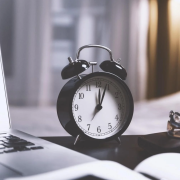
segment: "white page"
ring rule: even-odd
[[[135,171],[143,173],[145,173],[154,177],[161,180],[180,180],[180,154],[178,153],[162,153],[164,154],[160,154],[152,156],[146,159],[139,164],[135,169]]]
[[[10,178],[7,180],[70,180],[81,177],[89,175],[93,175],[99,177],[103,179],[118,180],[149,180],[149,179],[136,172],[129,169],[124,166],[112,161],[97,161],[95,162],[87,163],[71,167],[55,171],[38,175],[34,176],[25,177],[19,178]]]

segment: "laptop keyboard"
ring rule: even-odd
[[[25,140],[13,135],[7,134],[0,134],[0,154],[7,153],[17,152],[20,151],[20,152],[25,151],[35,150],[39,149],[43,149],[43,147],[41,146],[37,146],[33,143]]]

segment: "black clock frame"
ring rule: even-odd
[[[90,74],[84,75],[80,75],[81,79],[77,76],[68,81],[63,87],[59,94],[57,102],[57,113],[59,120],[61,124],[68,133],[75,137],[79,136],[80,134],[81,138],[85,140],[101,142],[116,139],[127,129],[132,119],[134,108],[134,104],[132,95],[128,87],[124,81],[122,79],[115,75],[111,73],[107,72],[95,72]],[[72,112],[72,103],[74,95],[78,88],[82,85],[84,81],[88,80],[90,78],[95,77],[98,76],[102,76],[109,77],[116,80],[119,83],[123,86],[127,93],[129,100],[129,113],[126,122],[121,130],[112,136],[104,139],[96,139],[91,137],[87,135],[79,128],[74,119]]]

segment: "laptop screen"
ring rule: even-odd
[[[1,49],[0,50],[0,130],[5,130],[10,128],[10,120],[8,110],[9,112],[8,108],[8,104],[6,96],[6,90],[4,76],[3,66],[2,62]]]

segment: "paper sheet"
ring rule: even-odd
[[[154,177],[161,180],[180,180],[180,154],[178,153],[162,153],[164,154],[160,154],[152,156],[146,159],[139,164],[135,169],[135,171],[143,173],[145,173]]]
[[[89,175],[93,175],[99,177],[103,179],[116,180],[148,180],[150,179],[146,178],[140,174],[127,168],[124,166],[112,161],[97,161],[95,162],[87,163],[71,167],[55,171],[38,175],[26,177],[16,178],[8,178],[8,180],[68,180],[78,178]]]

